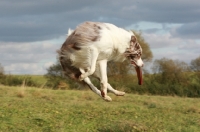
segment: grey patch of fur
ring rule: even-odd
[[[102,28],[105,28],[105,24],[97,22],[87,22],[80,24],[68,37],[62,46],[61,49],[65,49],[70,47],[76,50],[80,50],[81,49],[80,46],[84,46],[90,44],[91,42],[95,42],[100,40],[101,36],[101,32]]]

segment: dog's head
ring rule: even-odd
[[[139,82],[138,82],[140,86],[142,83],[142,71],[141,66],[142,68],[144,64],[141,58],[142,54],[142,49],[138,41],[137,40],[136,36],[132,35],[134,36],[131,36],[130,45],[130,47],[126,49],[125,54],[126,57],[130,60],[131,64],[135,67],[137,74],[137,75]]]

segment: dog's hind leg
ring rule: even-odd
[[[90,77],[87,77],[82,80],[89,86],[89,87],[93,92],[100,96],[101,96],[101,94],[100,90],[97,89],[93,84],[89,78]],[[82,74],[86,72],[83,70],[83,69],[79,68]]]
[[[115,89],[108,83],[107,86],[109,91],[113,93],[118,96],[124,96],[125,94],[125,92],[119,91]]]

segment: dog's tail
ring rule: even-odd
[[[63,45],[60,50],[57,50],[59,62],[60,62],[63,72],[64,76],[68,77],[70,79],[74,80],[80,84],[85,84],[85,82],[84,81],[80,81],[79,78],[82,73],[81,73],[79,69],[74,66],[72,66],[72,63],[69,57],[69,54],[71,54],[72,50],[70,47],[72,45],[69,45],[63,49]],[[74,30],[69,29],[68,31],[67,38],[72,34]]]

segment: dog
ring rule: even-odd
[[[142,48],[138,42],[136,37],[132,31],[128,31],[122,28],[120,28],[114,25],[109,23],[95,22],[88,21],[81,24],[77,26],[75,30],[69,30],[67,38],[61,47],[58,53],[59,60],[63,70],[64,75],[76,80],[82,81],[88,85],[90,89],[101,97],[106,101],[113,101],[107,94],[107,89],[113,93],[118,96],[122,96],[126,93],[115,89],[108,83],[107,70],[107,61],[116,61],[121,62],[128,58],[131,64],[135,67],[137,74],[139,86],[142,84],[142,72],[143,62],[141,58],[142,54]],[[101,88],[100,90],[94,86],[89,78],[91,75],[99,79]]]

